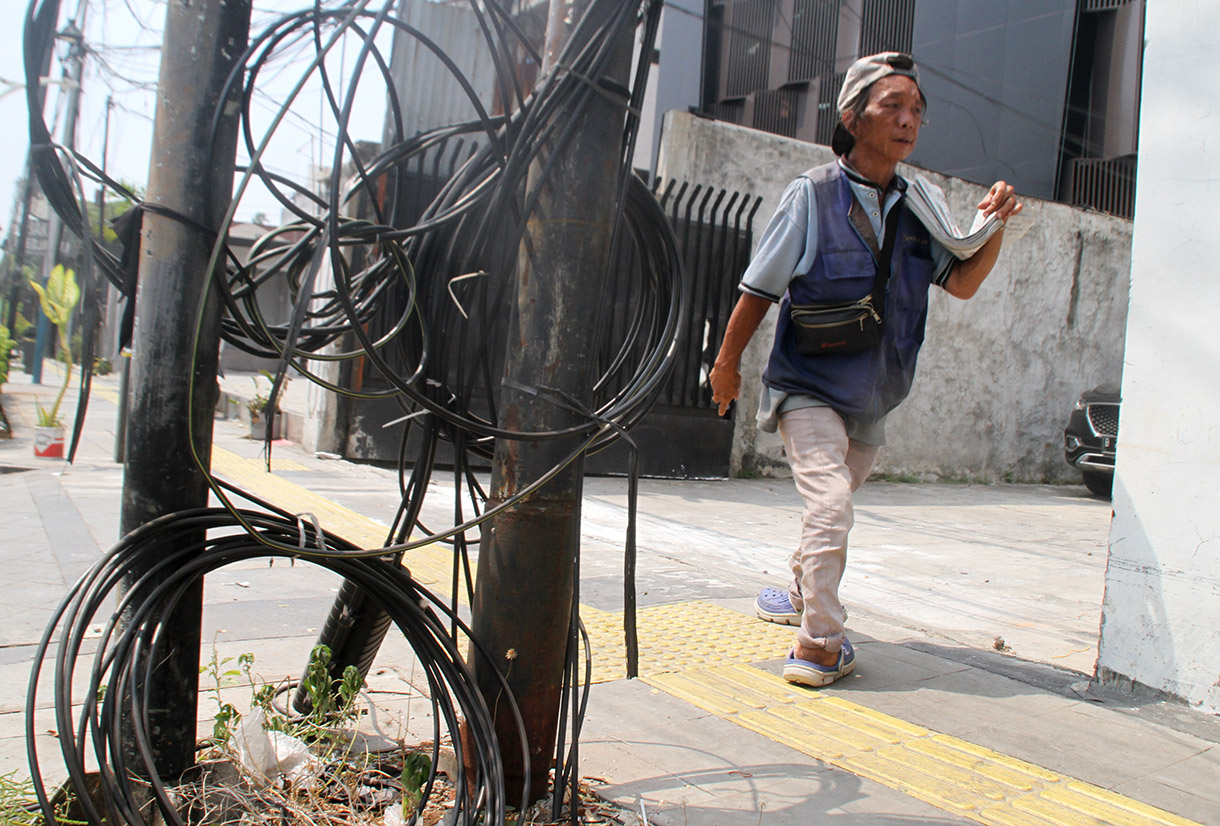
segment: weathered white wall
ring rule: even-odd
[[[927,336],[913,393],[888,419],[888,446],[880,453],[878,471],[929,477],[1029,481],[1080,479],[1063,461],[1062,430],[1080,391],[1121,375],[1130,263],[1131,222],[1046,201],[1026,199],[1025,216],[1034,225],[1024,237],[1007,245],[995,269],[976,297],[965,303],[933,290]],[[828,148],[672,111],[666,117],[657,174],[749,192],[764,198],[755,222],[756,240],[789,181],[804,169],[834,158]],[[736,423],[733,470],[787,473],[778,436],[756,432],[753,421],[761,374],[774,330],[773,310],[743,358],[743,392]],[[945,190],[960,222],[968,224],[985,187],[923,171]]]
[[[1214,502],[1220,489],[1220,436],[1216,414],[1220,407],[1220,343],[1213,331],[1220,308],[1220,237],[1208,204],[1214,200],[1217,137],[1220,133],[1220,74],[1214,65],[1215,33],[1220,26],[1220,8],[1213,4],[1152,3],[1148,7],[1130,310],[1127,329],[1121,430],[1098,667],[1100,679],[1112,683],[1138,683],[1175,695],[1212,712],[1220,712],[1220,511]]]

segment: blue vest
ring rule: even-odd
[[[897,406],[908,394],[914,376],[917,356],[924,339],[929,289],[934,268],[928,232],[901,201],[892,208],[901,211],[884,306],[885,328],[881,345],[871,350],[843,354],[802,356],[797,353],[791,328],[790,305],[853,301],[867,296],[874,286],[880,244],[852,192],[848,179],[837,163],[829,163],[802,174],[814,183],[818,226],[818,250],[810,272],[794,277],[781,303],[775,339],[763,380],[768,387],[793,394],[808,395],[823,401],[841,414],[872,423]]]

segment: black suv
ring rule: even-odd
[[[1065,457],[1068,463],[1082,471],[1084,484],[1093,494],[1107,498],[1111,497],[1119,421],[1120,389],[1119,383],[1106,383],[1084,392],[1077,402],[1064,433]]]

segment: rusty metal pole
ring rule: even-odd
[[[195,225],[155,212],[144,213],[134,334],[121,525],[124,534],[163,514],[207,505],[209,489],[193,458],[191,442],[205,464],[210,463],[213,412],[217,397],[220,304],[214,293],[200,307],[214,236],[199,227],[217,228],[231,201],[237,136],[237,100],[230,101],[215,143],[209,140],[225,80],[244,51],[249,37],[251,0],[196,0],[168,3],[160,71],[147,201],[184,217]],[[150,731],[160,776],[175,776],[194,762],[203,582],[182,600],[169,626],[176,633],[166,657],[153,672],[149,710]],[[195,338],[198,314],[203,313],[198,349]]]
[[[575,136],[567,145],[546,147],[530,175],[530,187],[543,186],[520,248],[516,300],[512,313],[500,405],[500,426],[522,432],[560,431],[588,419],[554,400],[558,392],[587,404],[592,380],[593,336],[611,242],[626,110],[625,90],[631,65],[632,29],[617,32],[614,55],[603,77],[588,79],[602,88],[589,94],[587,106],[570,114],[579,123]],[[582,464],[576,462],[518,505],[499,514],[482,532],[473,613],[473,633],[493,662],[476,655],[471,658],[478,685],[493,712],[509,793],[527,783],[531,802],[545,796],[556,739],[564,666],[573,600],[573,575],[579,547]],[[497,443],[489,505],[499,505],[548,472],[576,447],[571,439],[525,441],[501,440]],[[613,4],[574,0],[552,0],[542,74],[555,70],[554,61],[582,15],[597,10],[607,14]],[[503,690],[492,669],[503,671],[522,714],[528,742],[528,772],[523,760],[515,722],[503,700]],[[541,180],[541,167],[555,162],[546,180]]]

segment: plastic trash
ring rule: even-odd
[[[256,781],[269,785],[308,786],[316,780],[326,765],[310,751],[308,744],[298,738],[279,731],[270,731],[265,728],[265,715],[262,709],[255,709],[242,718],[233,731],[232,740],[237,761],[243,772]]]

